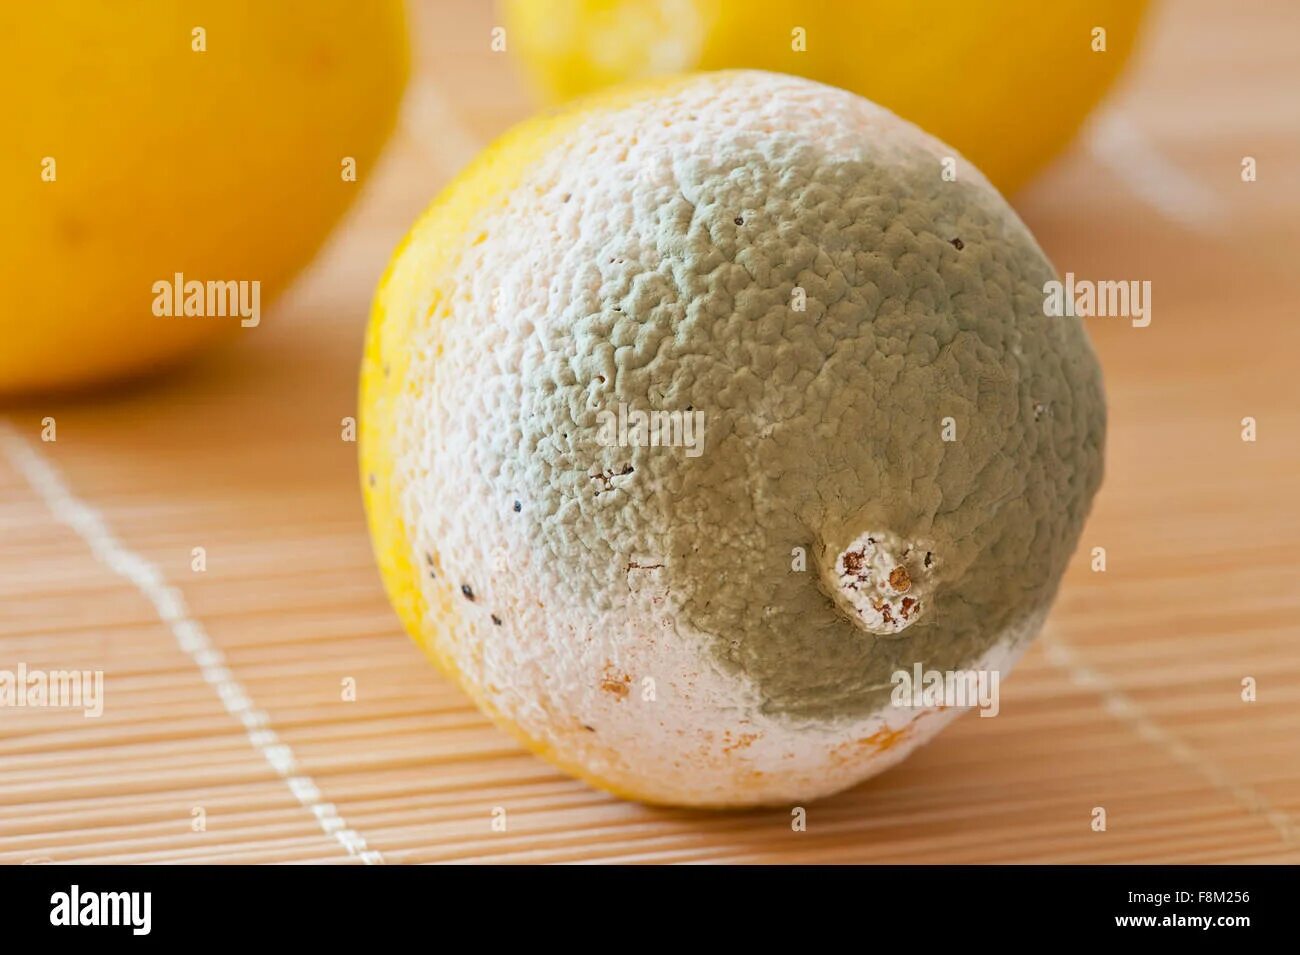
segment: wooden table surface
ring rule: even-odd
[[[1110,414],[1107,478],[1044,635],[1004,687],[998,719],[963,718],[897,769],[808,809],[807,832],[792,831],[788,809],[721,814],[643,808],[591,790],[522,751],[432,670],[401,631],[380,588],[361,512],[353,444],[341,440],[340,420],[355,413],[356,375],[369,295],[393,245],[432,195],[477,148],[532,108],[511,60],[488,51],[490,8],[457,0],[448,15],[419,10],[420,63],[400,130],[363,201],[308,273],[258,328],[165,378],[79,399],[29,402],[0,411],[0,668],[103,668],[107,706],[100,720],[61,709],[0,709],[0,861],[401,863],[445,861],[1300,862],[1300,441],[1300,271],[1300,73],[1294,51],[1300,8],[1288,0],[1248,3],[1172,0],[1157,8],[1131,72],[1083,137],[1014,202],[1062,274],[1152,281],[1153,322],[1141,330],[1120,319],[1088,319],[1106,374]],[[1258,182],[1241,181],[1241,157],[1257,157]],[[57,443],[39,440],[44,416],[57,418]],[[1106,572],[1089,569],[1090,548],[1106,548]],[[1257,441],[1241,440],[1244,417],[1257,421]],[[494,807],[508,811],[507,831],[492,829]],[[193,548],[206,549],[207,571],[192,570]],[[1107,831],[1093,831],[1094,807],[1106,808]],[[1246,677],[1258,687],[1254,703],[1241,699]]]

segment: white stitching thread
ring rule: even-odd
[[[1278,831],[1284,842],[1291,843],[1297,839],[1297,827],[1287,814],[1271,806],[1263,796],[1250,787],[1234,782],[1215,764],[1148,717],[1136,703],[1106,676],[1082,663],[1072,649],[1057,635],[1045,636],[1042,641],[1049,661],[1067,674],[1076,685],[1092,690],[1100,695],[1104,711],[1128,726],[1141,738],[1163,750],[1169,757],[1191,769],[1217,788],[1225,792],[1250,812],[1263,818]]]
[[[251,744],[286,783],[297,801],[312,813],[323,832],[353,856],[368,864],[383,864],[381,852],[368,848],[365,839],[347,826],[333,804],[324,802],[315,781],[301,772],[292,749],[278,738],[265,711],[257,709],[225,662],[222,652],[213,644],[200,623],[192,617],[179,590],[167,584],[159,568],[125,547],[95,510],[74,495],[56,470],[6,423],[0,421],[0,443],[10,461],[43,500],[56,519],[73,529],[88,545],[98,559],[116,573],[131,582],[152,605],[172,633],[181,650],[194,661],[205,681],[213,687],[228,713],[241,723]]]

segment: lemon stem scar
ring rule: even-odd
[[[854,621],[870,633],[885,636],[897,635],[916,622],[929,607],[937,561],[933,550],[885,531],[870,531],[860,535],[847,547],[822,564],[822,577],[838,606]]]

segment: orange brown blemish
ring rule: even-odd
[[[599,686],[601,690],[614,696],[620,701],[629,695],[632,678],[630,674],[624,673],[620,674],[615,671],[612,664],[607,663]]]
[[[879,752],[883,752],[891,748],[906,738],[910,729],[906,727],[896,730],[892,730],[887,726],[858,741],[859,745],[865,747],[873,747]]]
[[[746,749],[759,739],[759,734],[755,733],[743,733],[735,736],[728,730],[724,735],[724,744],[722,748],[724,753],[730,753],[737,750]]]

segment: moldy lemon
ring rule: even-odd
[[[526,123],[503,136],[441,194],[398,249],[374,300],[361,381],[362,481],[377,559],[393,602],[415,641],[501,725],[561,768],[624,796],[660,803],[722,807],[806,800],[842,789],[887,767],[939,730],[959,709],[893,704],[895,673],[1009,668],[1043,621],[1101,478],[1104,408],[1100,371],[1080,322],[1044,316],[1042,287],[1055,273],[1024,225],[984,177],[963,164],[956,182],[942,175],[950,148],[864,98],[800,78],[753,71],[723,71],[620,89]]]

